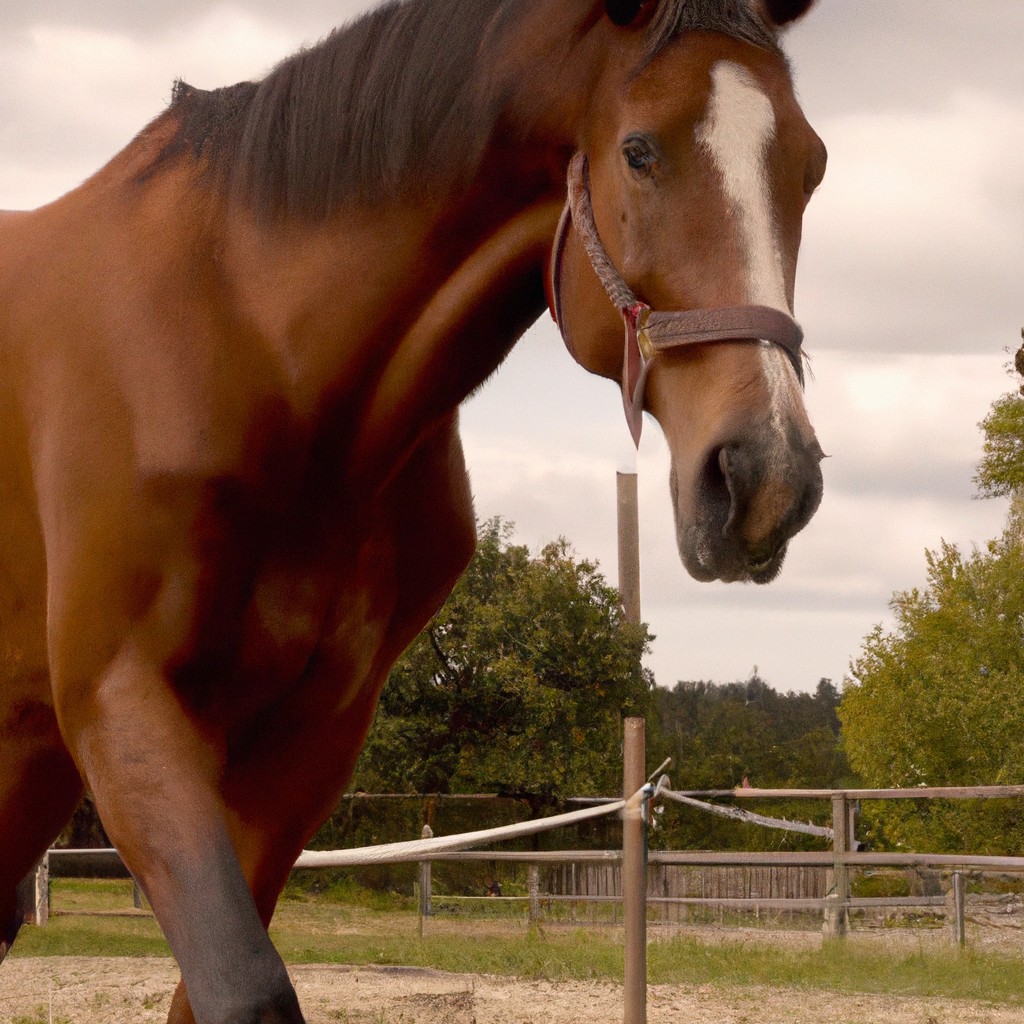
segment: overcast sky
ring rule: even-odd
[[[977,425],[994,397],[1013,386],[1002,369],[1024,323],[1024,8],[1019,0],[822,0],[787,40],[804,110],[830,150],[829,174],[807,213],[795,304],[814,366],[806,398],[825,451],[825,498],[812,524],[794,540],[780,580],[768,587],[693,583],[676,555],[668,491],[668,454],[658,428],[649,422],[639,456],[643,611],[657,637],[649,662],[663,686],[682,679],[730,680],[747,677],[754,665],[778,689],[812,689],[823,675],[840,681],[866,632],[887,617],[891,593],[924,582],[924,551],[944,539],[968,546],[997,535],[1006,512],[1003,502],[972,500],[971,475],[981,447]],[[167,103],[175,76],[209,88],[259,75],[292,50],[372,5],[354,0],[242,0],[228,4],[192,0],[3,0],[0,10],[0,208],[30,208],[54,199],[103,164]],[[501,371],[464,410],[463,432],[480,517],[500,514],[517,523],[519,539],[534,548],[562,534],[615,581],[614,472],[633,461],[617,389],[575,367],[546,317],[523,341]]]

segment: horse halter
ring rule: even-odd
[[[568,197],[559,222],[552,251],[550,286],[553,316],[568,350],[575,357],[572,341],[562,314],[560,289],[563,255],[570,226],[577,231],[593,268],[610,299],[622,316],[625,326],[625,342],[622,378],[623,403],[630,431],[637,447],[641,436],[643,407],[647,377],[658,353],[681,346],[720,342],[766,341],[779,345],[787,354],[802,386],[801,344],[804,332],[791,316],[775,308],[757,305],[666,312],[656,311],[638,299],[615,268],[602,243],[595,225],[590,193],[588,161],[584,153],[577,152],[570,162],[568,170]]]

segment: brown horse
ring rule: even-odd
[[[809,0],[404,0],[388,4],[283,63],[264,80],[206,93],[179,84],[170,107],[91,180],[47,208],[0,216],[0,956],[18,932],[15,888],[68,820],[86,784],[115,845],[147,894],[183,972],[170,1014],[173,1022],[301,1021],[295,993],[265,930],[295,857],[333,807],[352,769],[390,665],[443,601],[475,549],[474,516],[458,433],[457,409],[545,308],[545,265],[554,263],[551,297],[578,362],[623,384],[634,429],[643,404],[661,422],[673,454],[672,487],[682,559],[696,577],[768,581],[821,498],[820,451],[801,404],[797,329],[789,318],[803,207],[824,173],[824,148],[799,111],[776,34]],[[555,240],[570,165],[572,203]]]

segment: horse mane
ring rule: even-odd
[[[522,67],[511,69],[499,59],[527,10],[547,0],[389,0],[380,6],[279,63],[264,79],[205,92],[177,80],[167,113],[178,126],[148,172],[185,153],[204,163],[217,180],[258,214],[270,218],[284,215],[322,222],[344,202],[378,203],[411,191],[433,192],[471,177],[501,115],[524,76]],[[761,20],[749,0],[661,0],[647,30],[647,61],[680,35],[691,30],[716,31],[780,53],[774,31]]]

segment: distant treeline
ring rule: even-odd
[[[759,788],[840,788],[854,784],[843,750],[838,714],[841,695],[830,679],[821,679],[814,693],[778,692],[755,673],[745,682],[718,684],[711,682],[679,682],[673,689],[653,688],[648,719],[648,764],[654,769],[666,756],[674,759],[669,772],[674,788],[692,790],[732,789],[746,784]],[[821,849],[822,840],[802,835],[752,826],[669,803],[662,814],[654,816],[659,823],[651,845],[687,849]],[[759,802],[748,809],[773,816],[830,824],[831,808],[823,801]]]

